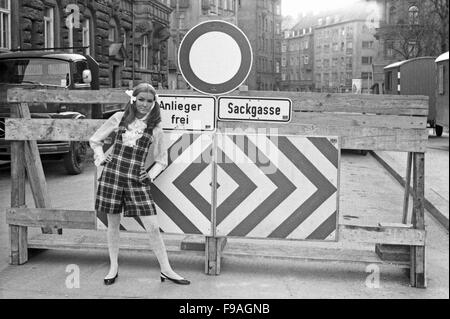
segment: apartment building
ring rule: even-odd
[[[252,68],[245,84],[247,85],[250,90],[279,90],[281,79],[281,44],[282,38],[281,23],[282,19],[281,14],[281,0],[238,0],[238,27],[245,33],[249,40],[253,50],[253,63]]]
[[[309,92],[314,91],[314,75],[313,71],[314,59],[314,36],[312,27],[303,21],[294,26],[291,30],[286,30],[281,45],[281,76],[280,89],[283,91],[290,91]]]

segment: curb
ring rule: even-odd
[[[425,202],[424,204],[425,210],[429,212],[448,232],[449,229],[449,218],[447,217],[437,208],[429,201],[425,197]],[[399,174],[386,162],[377,154],[373,151],[369,151],[370,154],[389,172],[399,183],[404,189],[406,184],[406,183],[402,176]],[[410,187],[410,194],[412,194],[412,190]]]

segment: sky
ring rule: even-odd
[[[281,0],[281,7],[282,15],[285,16],[289,15],[293,17],[297,17],[297,15],[305,11],[309,12],[313,11],[316,12],[324,9],[337,8],[359,1],[360,0]]]

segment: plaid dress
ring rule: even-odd
[[[136,145],[132,147],[123,144],[122,135],[126,130],[123,120],[119,124],[112,153],[112,160],[108,163],[106,163],[99,180],[95,205],[95,209],[104,213],[119,214],[124,210],[124,217],[130,217],[156,215],[156,208],[150,193],[150,180],[147,179],[142,182],[138,179],[142,168],[143,169],[145,160],[150,146],[153,141],[152,131],[146,127],[142,136],[136,141]]]

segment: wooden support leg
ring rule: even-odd
[[[18,142],[11,142],[11,207],[25,207],[25,173],[24,142],[16,141]],[[28,258],[27,233],[27,227],[23,226],[9,225],[10,251],[10,264],[15,265],[19,265],[27,262]],[[16,107],[12,106],[11,117],[18,117],[19,115]]]
[[[27,141],[24,143],[25,153],[25,160],[28,179],[32,192],[36,208],[50,208],[51,204],[47,186],[45,176],[36,141]],[[18,114],[24,118],[32,118],[27,103],[22,103],[18,105]],[[41,232],[50,234],[55,232],[54,230],[48,227],[43,227]],[[62,235],[62,229],[58,229],[57,232]]]
[[[412,156],[412,152],[408,152],[407,157],[407,165],[405,182],[404,193],[403,213],[402,222],[403,224],[407,224],[408,216],[409,197],[410,185],[411,176]]]
[[[10,265],[20,265],[26,263],[28,260],[28,256],[27,233],[27,227],[21,226],[9,225],[10,245]]]
[[[417,229],[425,229],[424,214],[424,162],[425,158],[424,153],[414,153],[413,160],[414,158],[413,169],[413,183],[414,201],[412,219],[413,226]],[[410,280],[411,286],[419,288],[426,288],[427,283],[426,272],[426,263],[425,246],[411,246],[411,257]]]
[[[206,236],[205,258],[205,273],[209,275],[219,275],[220,273],[222,252],[225,246],[227,241],[226,237],[220,237]]]

